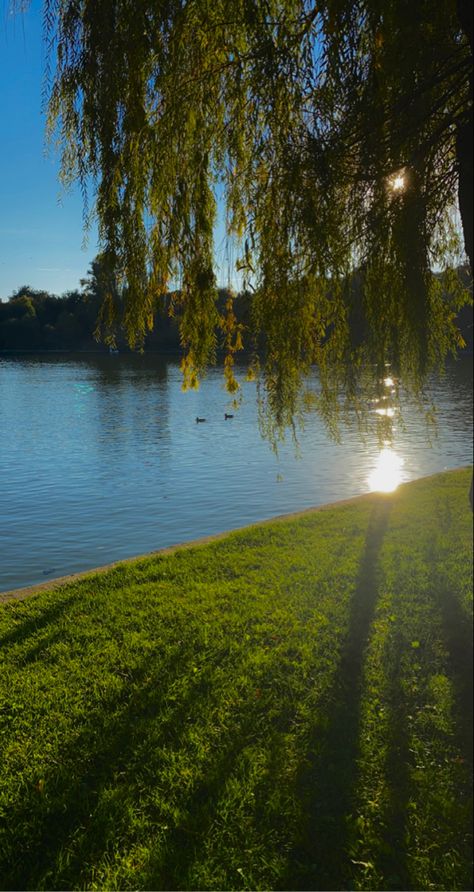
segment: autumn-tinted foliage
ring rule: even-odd
[[[441,286],[430,270],[448,264],[463,242],[472,264],[472,163],[468,135],[472,128],[472,17],[465,2],[415,0],[315,2],[308,0],[197,0],[193,2],[44,0],[46,31],[51,43],[50,125],[62,144],[63,176],[88,185],[91,176],[104,253],[127,283],[124,318],[130,344],[140,343],[153,320],[153,302],[178,278],[181,302],[180,333],[187,354],[182,364],[186,383],[192,386],[205,365],[216,357],[216,331],[214,230],[220,201],[240,275],[255,288],[248,341],[259,360],[268,415],[281,427],[293,420],[307,369],[313,362],[319,367],[324,413],[336,412],[340,394],[361,412],[365,404],[359,396],[374,387],[388,361],[408,389],[419,392],[427,373],[460,345],[453,319],[461,298],[441,302]],[[355,341],[350,326],[351,272],[363,269],[364,338]],[[230,303],[225,373],[228,386],[233,389],[232,361],[242,334],[233,328]],[[459,194],[463,234],[455,226],[455,208]]]

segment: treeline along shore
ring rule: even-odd
[[[109,347],[106,337],[107,332],[104,328],[100,334],[97,330],[103,296],[98,290],[87,288],[67,292],[59,296],[27,286],[22,286],[5,301],[0,302],[0,352],[19,352],[24,351],[53,352],[57,351],[80,352],[107,352]],[[142,347],[148,352],[175,352],[181,349],[179,329],[179,310],[175,294],[171,292],[156,302],[153,329],[147,333]],[[233,297],[233,311],[241,324],[246,326],[250,313],[250,294],[242,293]],[[124,334],[118,325],[111,333],[120,352],[128,352],[129,348]],[[230,294],[227,289],[219,289],[217,303],[219,312],[223,313]]]
[[[60,296],[24,285],[0,302],[0,352],[34,351],[105,352],[109,349],[105,330],[98,334],[98,322],[104,297],[104,288],[99,257],[92,263],[88,278],[81,280],[81,289],[65,292]],[[147,333],[142,347],[148,352],[175,352],[181,349],[179,327],[180,305],[178,292],[171,292],[155,302],[153,329]],[[465,352],[473,353],[473,334],[472,285],[464,267],[459,267],[457,273],[466,292],[466,303],[458,312],[457,323],[465,345]],[[232,296],[232,311],[243,332],[251,330],[251,312],[252,294],[247,290]],[[351,308],[352,327],[356,340],[364,325],[361,302],[357,300]],[[217,291],[217,310],[224,316],[231,293],[228,289],[222,288]],[[112,334],[119,352],[129,351],[125,336],[118,324]],[[120,304],[122,299],[119,288],[114,287],[113,299]],[[353,292],[360,295],[360,289],[356,282]]]

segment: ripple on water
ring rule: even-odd
[[[329,440],[318,417],[308,415],[297,458],[290,438],[276,457],[258,433],[254,384],[243,382],[244,403],[236,412],[223,389],[220,370],[211,371],[198,392],[182,393],[178,363],[151,356],[118,356],[50,357],[42,355],[0,360],[0,425],[2,432],[0,455],[0,590],[44,581],[44,571],[60,575],[228,529],[369,491],[380,468],[393,466],[396,455],[401,479],[408,479],[472,462],[471,430],[472,364],[469,357],[449,367],[445,379],[432,384],[432,394],[439,408],[438,437],[428,446],[425,425],[415,405],[402,405],[405,430],[396,416],[391,460],[373,443],[361,444],[356,431],[345,431],[341,446]],[[196,425],[195,416],[207,417],[206,425]],[[226,411],[235,415],[231,422],[223,420]]]

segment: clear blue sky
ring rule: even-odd
[[[65,193],[58,180],[59,159],[52,149],[46,152],[45,135],[45,117],[42,111],[42,91],[44,76],[45,52],[42,33],[41,0],[32,0],[29,9],[23,14],[9,14],[9,0],[0,0],[0,300],[5,300],[20,286],[25,285],[59,294],[78,287],[98,249],[96,228],[91,228],[85,249],[82,210],[82,199],[77,187]],[[222,204],[220,200],[221,211],[215,232],[216,268],[219,284],[240,286],[240,277],[234,269],[237,252],[226,241]]]
[[[45,52],[42,40],[41,0],[33,0],[27,13],[14,15],[8,13],[9,0],[0,0],[0,299],[4,300],[19,286],[26,284],[58,294],[77,287],[97,251],[96,229],[90,231],[88,246],[83,250],[82,200],[77,188],[64,194],[58,180],[58,159],[52,151],[47,158],[45,152],[45,121],[41,109],[41,98]]]

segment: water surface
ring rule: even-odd
[[[363,493],[387,477],[386,465],[403,481],[472,462],[472,360],[466,357],[450,365],[443,380],[433,382],[432,391],[439,410],[437,438],[429,445],[424,421],[415,406],[403,406],[404,427],[395,420],[394,446],[383,454],[375,441],[362,444],[356,430],[344,431],[340,446],[330,440],[318,416],[309,414],[299,440],[299,459],[291,441],[281,447],[277,458],[259,435],[254,384],[243,382],[244,403],[231,420],[224,420],[224,412],[233,412],[219,370],[213,370],[197,392],[182,393],[178,362],[153,356],[63,355],[0,356],[0,591],[27,585],[275,516]],[[206,423],[196,425],[195,416],[206,417]]]

